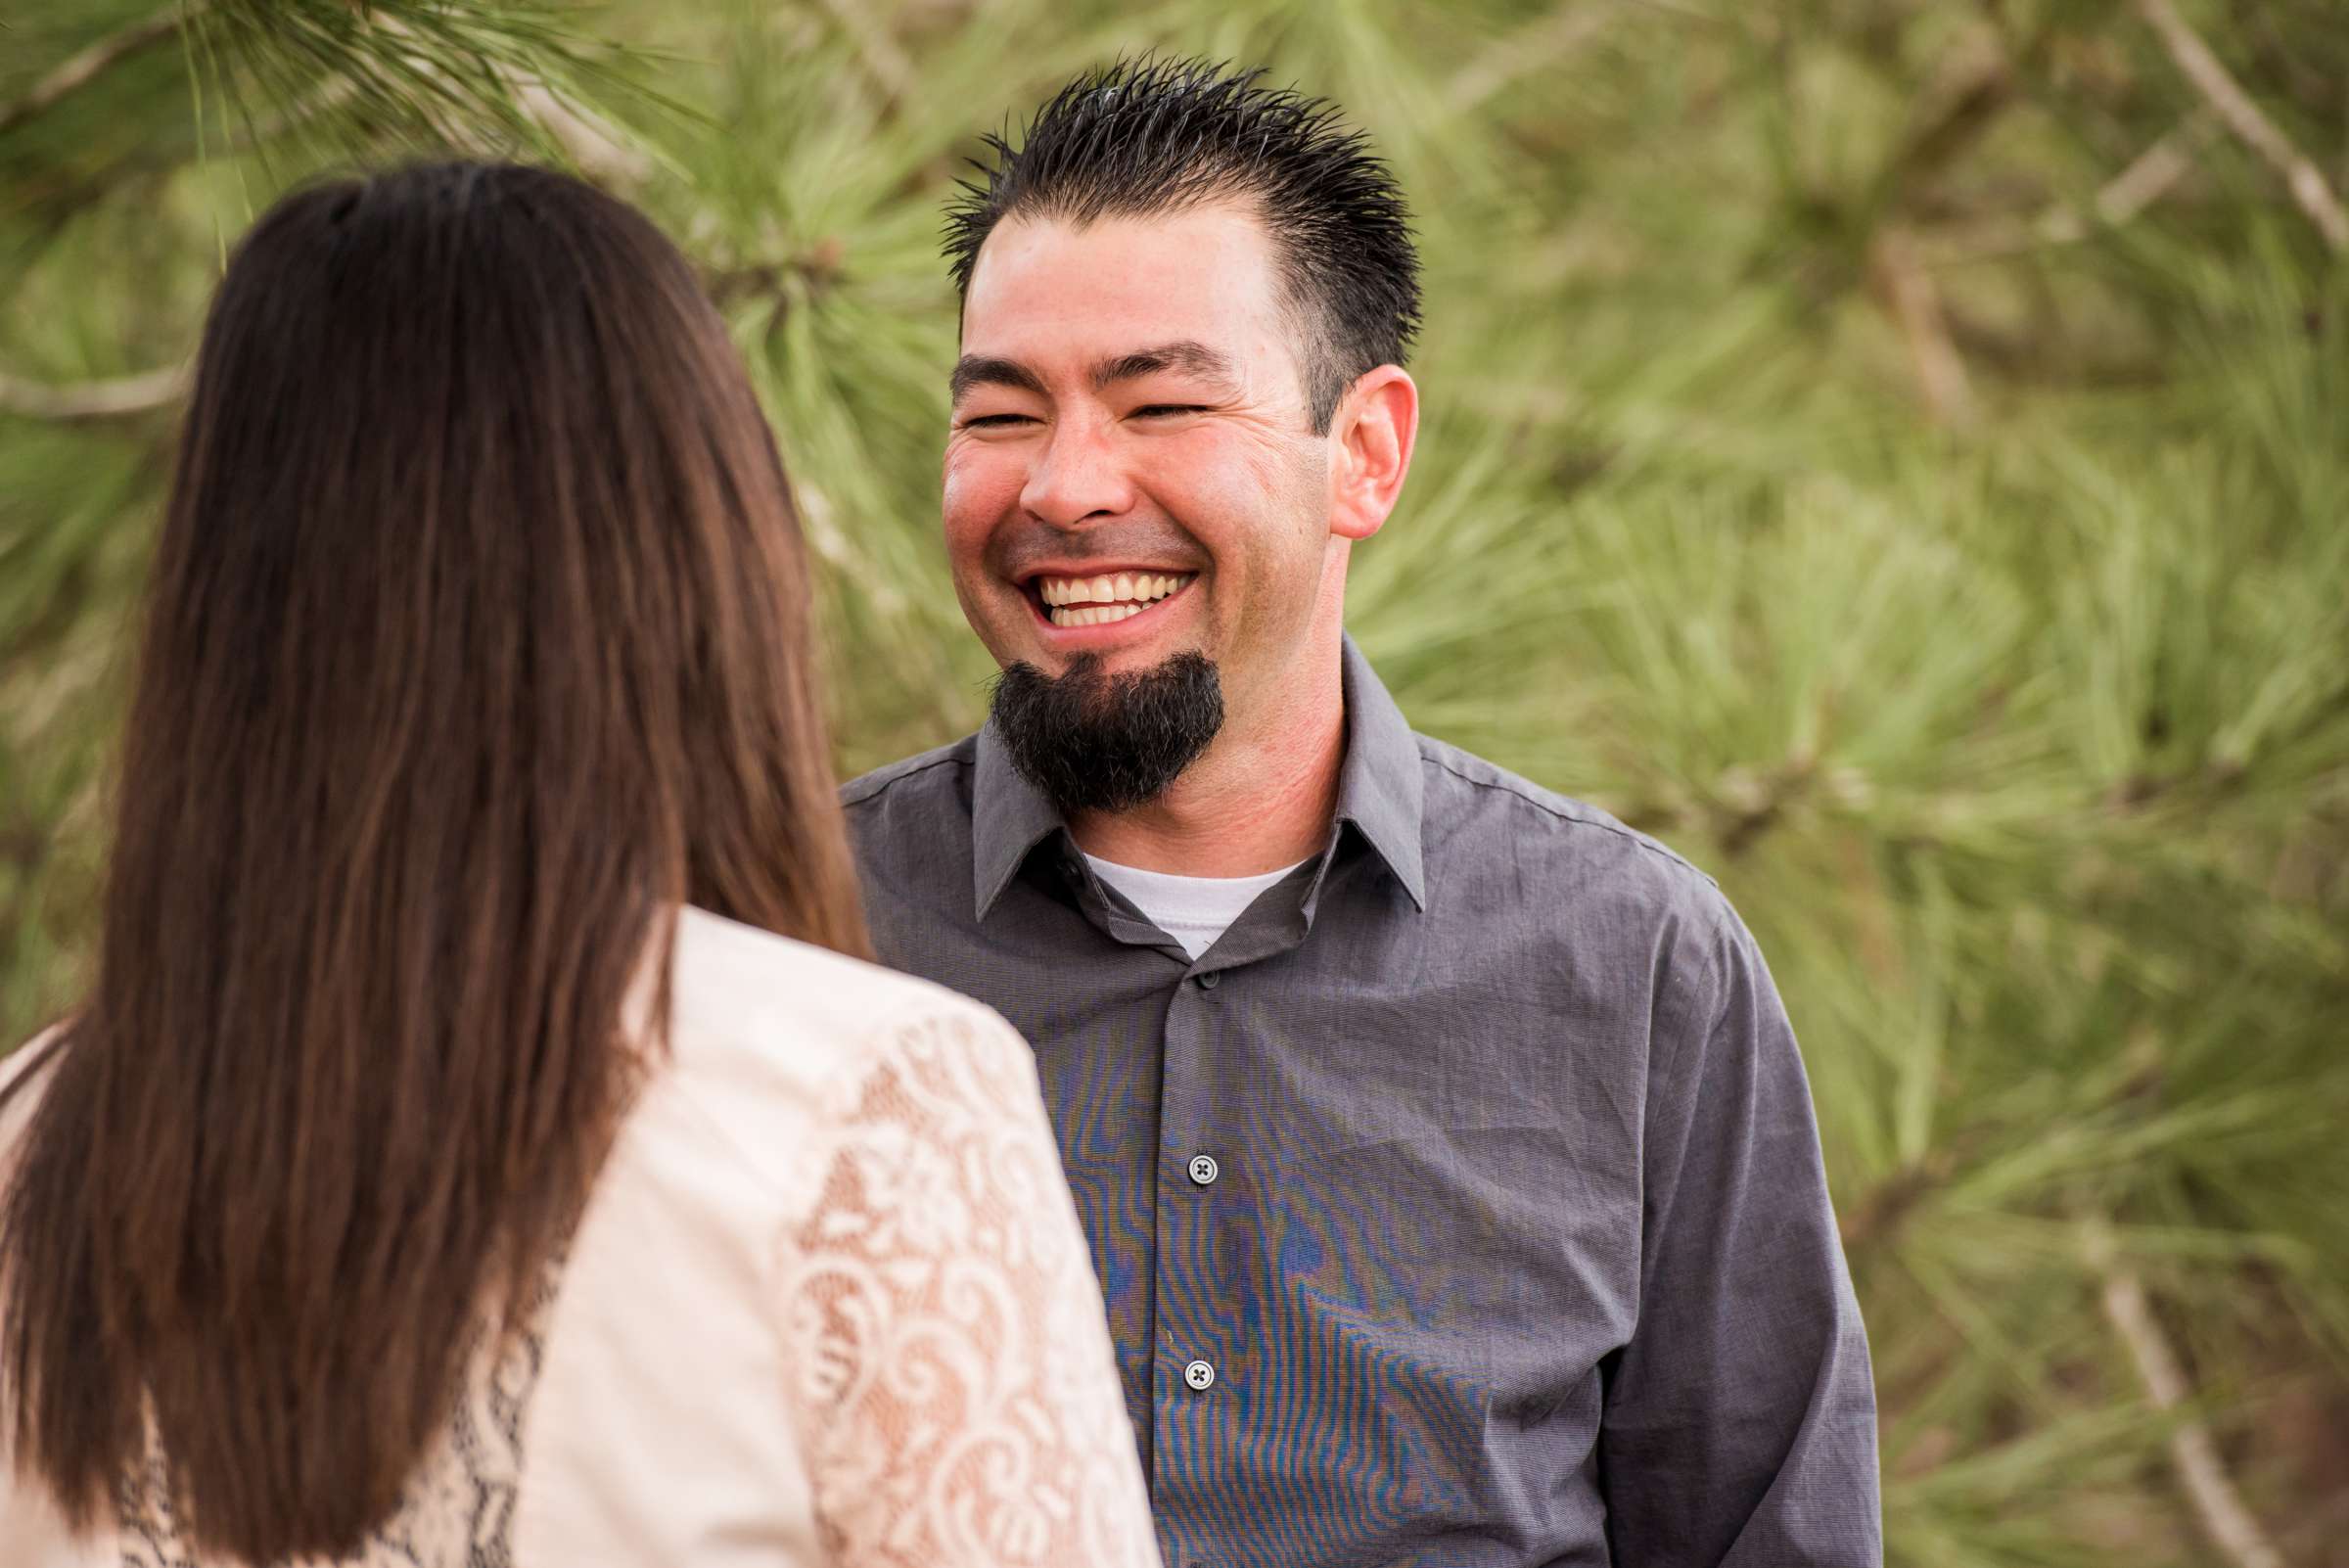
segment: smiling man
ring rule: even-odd
[[[961,606],[1004,672],[980,734],[859,779],[845,792],[883,956],[993,1004],[1028,1034],[1097,1266],[1170,1568],[1618,1564],[1626,1568],[1871,1564],[1879,1561],[1873,1404],[1865,1340],[1826,1196],[1811,1101],[1793,1038],[1756,945],[1706,876],[1606,815],[1412,731],[1342,627],[1348,558],[1394,511],[1412,456],[1419,401],[1403,362],[1418,320],[1417,261],[1392,176],[1329,107],[1216,67],[1157,60],[1085,76],[1051,101],[952,212],[948,250],[964,307],[944,473],[944,533]]]

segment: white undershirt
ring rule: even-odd
[[[1298,868],[1304,861],[1261,875],[1230,878],[1196,877],[1144,870],[1100,859],[1088,853],[1085,857],[1095,874],[1128,899],[1194,959],[1204,953],[1260,895]]]

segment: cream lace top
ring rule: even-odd
[[[702,1568],[829,1564],[844,1568],[1158,1568],[1134,1443],[1117,1389],[1101,1302],[1022,1039],[992,1012],[943,990],[688,908],[678,926],[672,1057],[633,1107],[530,1329],[500,1354],[478,1348],[444,1441],[414,1474],[403,1505],[347,1563],[414,1568],[622,1564]],[[43,1497],[0,1458],[0,1562],[15,1568],[194,1564],[159,1488],[160,1459],[124,1479],[115,1528],[105,1539],[67,1539]],[[1,1156],[32,1102],[20,1093],[0,1125]]]

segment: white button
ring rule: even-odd
[[[1194,1360],[1185,1366],[1183,1376],[1187,1385],[1194,1390],[1204,1391],[1213,1386],[1217,1375],[1213,1365],[1204,1360]]]
[[[1200,1186],[1212,1185],[1218,1178],[1221,1171],[1217,1161],[1210,1155],[1202,1153],[1194,1156],[1188,1164],[1188,1174],[1192,1181]]]

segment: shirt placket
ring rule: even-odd
[[[1182,968],[1167,1003],[1162,1034],[1153,1216],[1147,1471],[1163,1560],[1172,1568],[1217,1568],[1220,1560],[1211,1524],[1194,1504],[1202,1495],[1200,1467],[1257,1402],[1249,1381],[1261,1363],[1240,1340],[1239,1305],[1219,1273],[1217,1204],[1242,1200],[1256,1154],[1245,1145],[1246,1124],[1230,1103],[1236,1053],[1246,1050],[1242,1006],[1250,988],[1248,968],[1304,941],[1341,837],[1335,828],[1312,867],[1260,899],[1197,961],[1095,875],[1064,831],[1057,853],[1066,884],[1092,925],[1122,945],[1158,949]]]
[[[1261,1401],[1252,1383],[1263,1365],[1258,1347],[1246,1343],[1236,1281],[1225,1277],[1218,1212],[1222,1203],[1245,1202],[1258,1155],[1247,1143],[1250,1123],[1234,1102],[1247,1046],[1245,1009],[1251,998],[1253,966],[1302,942],[1326,866],[1327,849],[1309,876],[1253,905],[1215,945],[1189,965],[1165,1006],[1155,1212],[1151,1476],[1164,1558],[1171,1568],[1213,1568],[1220,1561],[1211,1524],[1192,1504],[1214,1479],[1202,1473],[1212,1454],[1228,1448],[1233,1430]]]
[[[1200,963],[1185,974],[1167,1002],[1159,1127],[1152,1363],[1152,1492],[1160,1499],[1165,1560],[1182,1568],[1214,1561],[1201,1520],[1187,1503],[1198,1495],[1202,1462],[1213,1442],[1213,1426],[1228,1421],[1227,1406],[1244,1395],[1230,1334],[1233,1307],[1215,1275],[1213,1210],[1227,1169],[1236,1173],[1245,1154],[1228,1146],[1221,1133],[1229,1121],[1215,1115],[1214,1037],[1223,1027],[1227,999],[1238,992],[1236,971]]]

